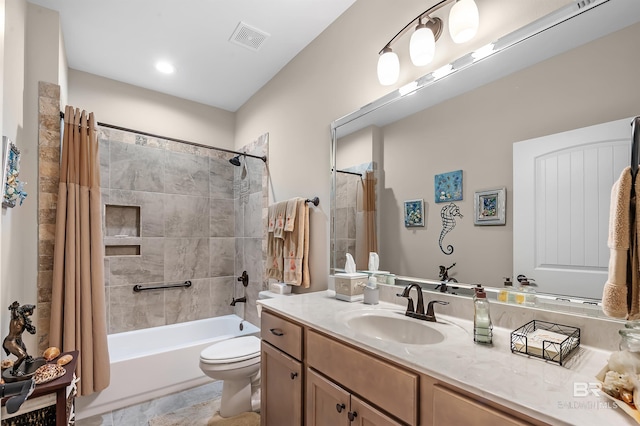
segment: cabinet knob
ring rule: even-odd
[[[271,328],[270,331],[273,334],[277,336],[283,336],[284,334],[284,333],[281,329],[275,328]]]
[[[346,407],[344,403],[342,404],[336,404],[336,409],[338,413],[341,413],[343,409],[347,408]]]
[[[291,371],[290,376],[293,381],[298,375],[298,373],[296,372],[292,372]]]
[[[357,416],[357,412],[353,411],[354,412],[349,411],[351,412],[348,412],[348,419],[352,422],[354,421]]]

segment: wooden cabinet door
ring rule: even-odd
[[[261,360],[261,426],[303,426],[303,421],[302,411],[303,407],[303,375],[301,363],[262,341]]]
[[[354,419],[352,423],[353,426],[402,426],[402,423],[400,423],[353,395],[351,395],[351,417]]]
[[[350,426],[348,415],[350,408],[350,394],[332,382],[326,379],[311,369],[307,368],[306,377],[306,426]]]
[[[481,404],[471,399],[443,387],[435,385],[433,391],[433,426],[448,425],[500,426],[522,426],[530,424],[510,416],[486,405]]]

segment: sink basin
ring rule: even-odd
[[[351,329],[356,332],[367,336],[386,341],[393,341],[398,343],[420,345],[427,345],[440,343],[445,339],[445,335],[427,322],[407,317],[397,312],[373,311],[353,314],[346,319],[346,325]]]

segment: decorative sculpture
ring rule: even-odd
[[[447,282],[455,280],[454,278],[450,278],[448,275],[448,270],[452,268],[457,264],[455,263],[448,267],[443,266],[445,265],[440,265],[439,268],[439,277],[441,281],[446,283]]]
[[[3,377],[15,380],[22,380],[21,376],[28,378],[41,364],[37,366],[33,365],[35,360],[28,353],[22,338],[22,334],[25,330],[31,334],[36,334],[36,328],[32,323],[30,317],[33,313],[36,306],[27,304],[21,306],[16,300],[8,308],[11,312],[11,319],[9,325],[9,333],[5,338],[2,345],[6,355],[13,354],[18,358],[14,363],[12,368],[3,373]],[[24,361],[24,365],[22,369],[20,368]]]
[[[459,208],[455,203],[450,203],[441,209],[442,226],[443,226],[440,236],[439,241],[439,245],[442,252],[447,255],[451,255],[453,253],[454,249],[452,245],[447,245],[447,252],[443,247],[442,243],[446,234],[453,230],[456,224],[455,217],[457,216],[463,219],[463,216],[460,212]]]

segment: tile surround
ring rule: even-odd
[[[266,246],[250,242],[247,249],[237,250],[238,244],[244,246],[243,240],[263,238],[266,213],[266,168],[261,160],[248,161],[248,175],[240,183],[241,168],[230,166],[228,153],[101,127],[99,134],[101,153],[102,193],[105,204],[140,207],[140,256],[113,256],[105,263],[109,320],[109,332],[113,333],[227,314],[235,311],[230,306],[236,279],[247,268],[242,265],[251,264],[251,285],[261,290],[267,287],[261,275]],[[192,280],[192,288],[133,294],[132,285],[181,282]],[[267,141],[266,135],[243,149],[257,155],[267,154]],[[242,184],[249,190],[245,202],[241,202],[237,190]],[[248,311],[256,310],[253,295],[246,305],[252,306]],[[237,256],[247,256],[252,260],[248,263]],[[238,290],[234,296],[241,297],[244,293]]]

